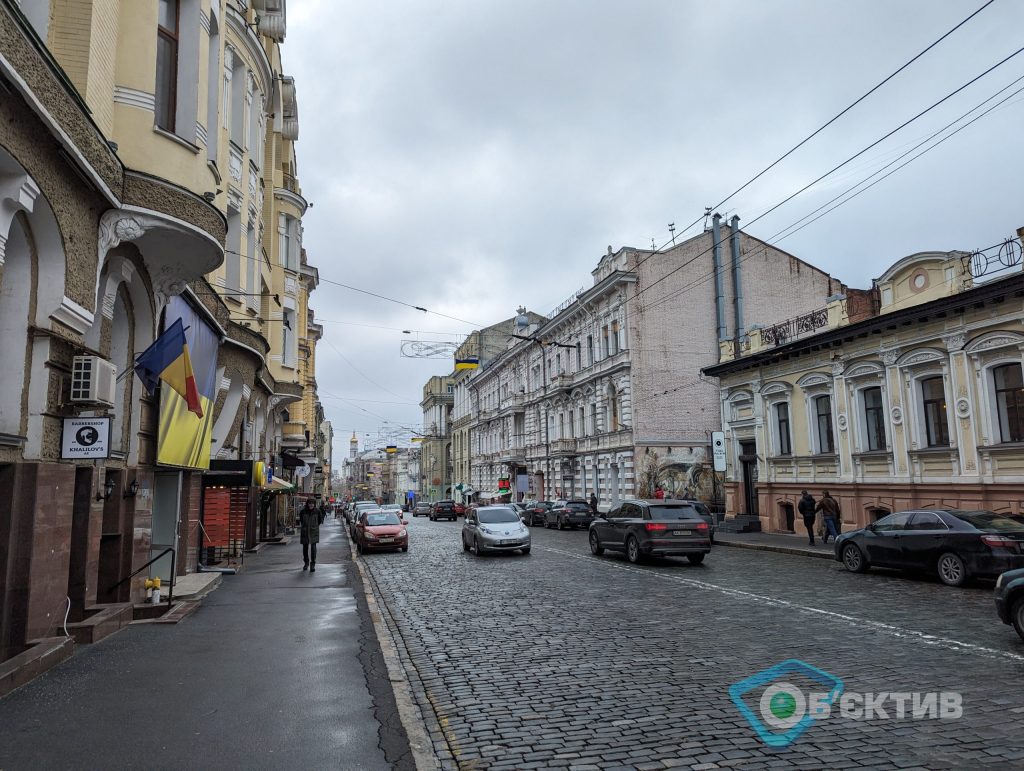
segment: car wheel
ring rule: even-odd
[[[856,544],[847,544],[842,551],[842,559],[844,567],[850,572],[855,573],[864,573],[868,568],[868,563],[860,549]]]
[[[479,539],[476,539],[475,544],[475,552],[478,557],[482,556],[483,554]]]
[[[589,535],[589,540],[591,552],[596,556],[600,556],[604,552],[604,548],[600,544],[599,538],[596,531],[591,531]]]
[[[630,563],[638,564],[642,561],[643,556],[640,550],[639,544],[635,536],[630,535],[627,539],[626,544],[626,555]]]
[[[462,538],[462,542],[463,550],[467,552],[470,551],[470,547],[464,536]]]
[[[1011,611],[1011,621],[1019,636],[1024,640],[1024,595],[1013,603]]]
[[[687,555],[687,558],[690,563],[694,565],[699,565],[703,563],[706,554],[701,553],[699,554],[693,554]]]
[[[949,586],[959,587],[965,584],[969,578],[966,566],[962,559],[957,555],[951,552],[947,552],[940,556],[937,563],[937,570],[940,580],[945,584]]]
[[[565,526],[563,521],[562,518],[558,518],[557,523],[557,529],[561,531],[565,529]]]

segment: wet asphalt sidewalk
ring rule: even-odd
[[[208,768],[401,769],[414,768],[362,591],[359,575],[351,562],[349,544],[339,524],[330,519],[324,523],[316,573],[303,572],[299,539],[286,546],[268,545],[257,555],[247,555],[243,573],[225,576],[220,588],[206,597],[198,610],[177,625],[152,624],[134,625],[93,646],[81,646],[69,660],[0,701],[0,770],[54,768],[153,769]]]

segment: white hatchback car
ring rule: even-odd
[[[474,550],[478,556],[490,551],[520,551],[524,554],[529,554],[531,547],[531,534],[519,515],[513,508],[501,505],[481,507],[467,512],[462,529],[462,543],[464,551]]]

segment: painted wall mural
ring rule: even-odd
[[[691,447],[646,447],[639,457],[639,468],[638,491],[641,498],[657,498],[659,487],[665,498],[690,498],[711,502],[716,498],[715,477],[706,446]]]

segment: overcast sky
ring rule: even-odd
[[[666,242],[671,221],[678,231],[985,3],[944,0],[714,2],[674,0],[378,0],[303,0],[290,3],[284,70],[297,78],[301,134],[297,161],[304,193],[314,206],[305,217],[305,246],[323,281],[311,301],[326,331],[317,353],[319,394],[336,432],[335,451],[346,454],[352,430],[374,447],[381,427],[420,426],[422,385],[431,374],[451,372],[451,361],[401,358],[401,339],[456,340],[474,327],[328,284],[334,280],[485,326],[513,315],[518,304],[544,314],[591,281],[590,272],[608,245],[645,247]],[[772,242],[854,286],[865,287],[901,256],[928,249],[974,249],[1000,242],[1024,224],[1023,91],[926,155],[789,238]],[[719,210],[738,214],[750,234],[767,240],[1024,74],[1023,53],[779,210],[749,225],[761,213],[1023,46],[1024,2],[996,0],[975,18]]]

